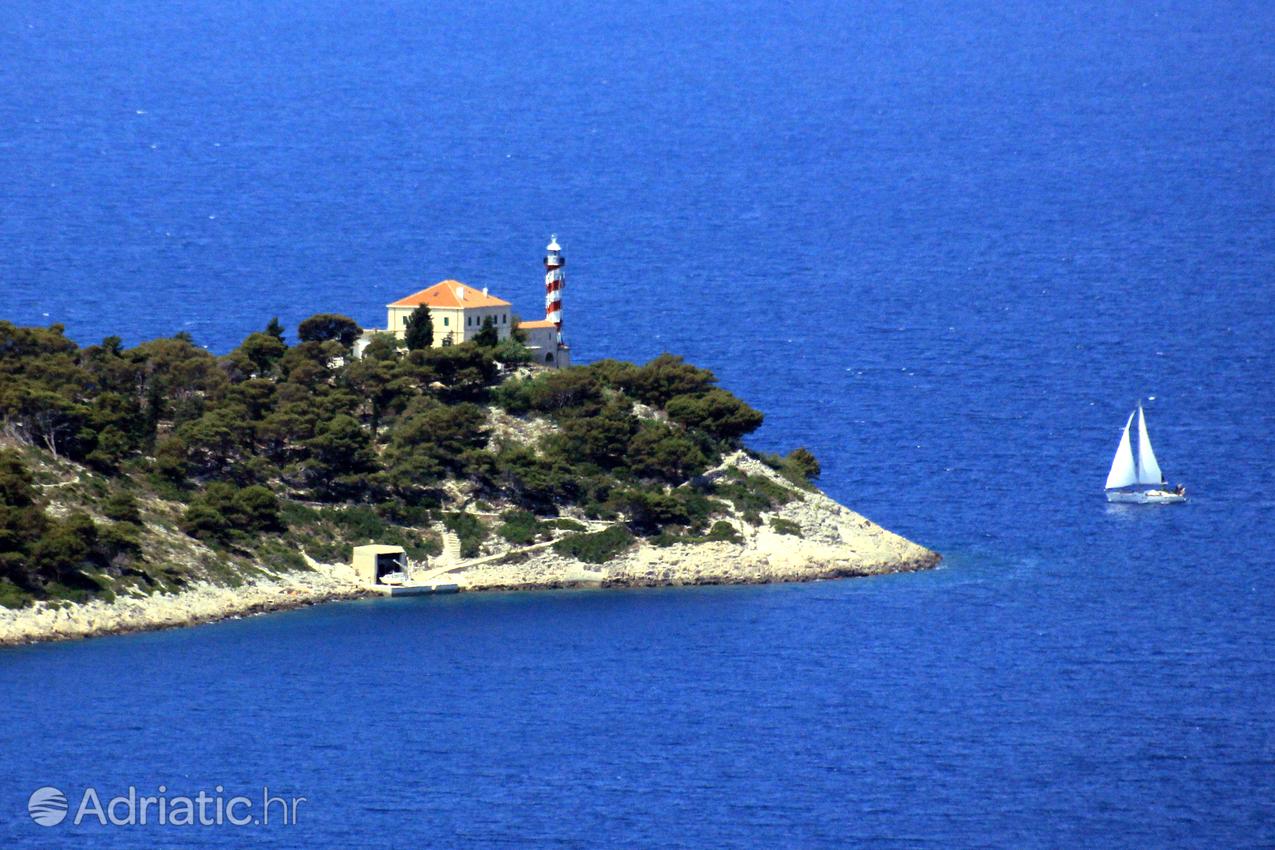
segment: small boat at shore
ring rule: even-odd
[[[1105,489],[1108,502],[1118,502],[1144,504],[1170,504],[1186,502],[1185,488],[1181,485],[1169,490],[1152,447],[1141,402],[1136,410],[1129,415],[1106,481]],[[1135,459],[1130,436],[1130,431],[1135,414],[1138,418],[1138,451]]]

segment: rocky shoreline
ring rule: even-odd
[[[73,640],[192,626],[307,607],[328,602],[382,596],[357,583],[344,565],[319,565],[318,574],[327,578],[318,582],[286,577],[232,588],[200,585],[178,594],[161,594],[111,602],[93,601],[79,605],[49,606],[40,602],[28,609],[0,612],[0,647]],[[933,552],[903,563],[871,565],[842,561],[811,563],[804,568],[765,569],[754,566],[742,570],[725,562],[709,569],[679,570],[668,566],[660,576],[598,571],[603,577],[548,557],[541,563],[528,563],[516,570],[505,568],[457,578],[465,579],[459,588],[464,592],[530,591],[590,587],[613,588],[763,584],[819,581],[933,569],[942,559]],[[712,552],[730,558],[733,553]]]
[[[438,582],[453,583],[463,592],[554,589],[576,587],[648,587],[803,582],[933,569],[941,560],[941,555],[879,526],[814,489],[772,514],[800,533],[781,533],[771,524],[736,523],[741,540],[658,546],[644,541],[601,566],[582,563],[542,548],[534,554],[472,565],[459,564]],[[0,646],[82,638],[185,626],[378,594],[361,584],[347,565],[310,562],[307,570],[263,574],[234,587],[200,582],[179,593],[119,598],[113,602],[94,601],[78,605],[41,603],[19,610],[0,609]],[[777,477],[773,471],[741,453],[722,465],[738,467],[751,474]]]
[[[0,610],[0,647],[175,628],[297,608],[368,595],[368,591],[357,583],[348,567],[320,565],[311,571],[288,573],[256,580],[237,587],[197,584],[179,593],[165,593],[116,599],[112,602],[95,600],[81,604],[51,605],[40,601],[28,608],[16,610]]]

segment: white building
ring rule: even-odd
[[[437,347],[469,341],[480,331],[487,320],[491,321],[502,341],[510,336],[512,317],[512,306],[509,302],[491,295],[485,287],[479,290],[454,280],[446,280],[387,305],[387,329],[401,339],[405,336],[408,319],[419,306],[428,306],[433,326],[433,346]]]
[[[421,306],[428,307],[433,328],[432,347],[439,347],[462,343],[473,339],[489,320],[501,341],[509,338],[514,325],[511,303],[490,294],[487,288],[477,289],[450,278],[387,305],[387,328],[382,331],[366,331],[354,344],[353,356],[360,357],[375,333],[392,333],[400,340],[405,338],[408,318]],[[547,247],[545,260],[546,319],[521,322],[516,327],[526,335],[525,345],[531,350],[535,364],[561,368],[570,364],[570,349],[562,340],[562,291],[565,285],[561,249],[554,236]]]

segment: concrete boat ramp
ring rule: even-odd
[[[452,583],[431,585],[421,584],[389,585],[382,584],[374,585],[371,589],[386,596],[392,597],[458,593],[460,589],[459,585]]]
[[[402,548],[397,546],[371,545],[354,547],[352,565],[356,574],[369,591],[392,597],[458,593],[468,588],[469,582],[464,574],[468,570],[503,560],[511,556],[534,553],[551,547],[555,541],[546,541],[499,554],[465,560],[459,560],[459,542],[445,532],[443,554],[432,568],[410,562]],[[602,572],[582,571],[573,583],[582,586],[601,586]]]

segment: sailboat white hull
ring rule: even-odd
[[[1107,491],[1106,495],[1108,502],[1117,503],[1156,504],[1172,504],[1183,503],[1187,500],[1185,495],[1163,490],[1148,490],[1146,491]]]

